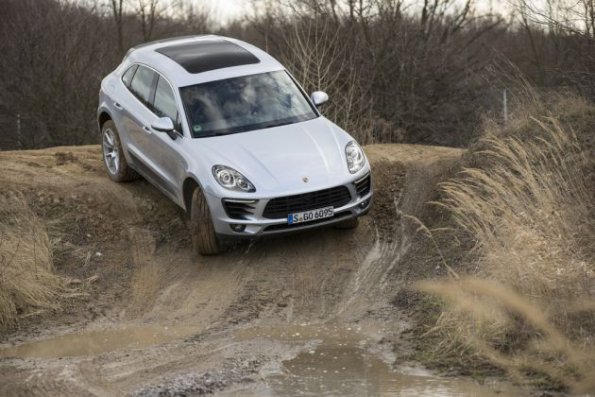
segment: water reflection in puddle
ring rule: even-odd
[[[125,348],[139,348],[154,345],[189,336],[197,331],[196,327],[148,326],[90,331],[63,335],[49,339],[24,344],[8,348],[0,349],[0,357],[43,358],[54,358],[84,356],[93,355],[117,350]]]
[[[222,397],[238,396],[287,397],[302,396],[389,397],[429,396],[444,397],[472,396],[481,397],[508,396],[523,396],[528,394],[522,390],[506,383],[479,384],[468,379],[444,378],[429,376],[405,374],[393,371],[381,360],[361,349],[358,344],[364,338],[356,332],[334,327],[324,328],[297,327],[289,329],[250,329],[239,334],[239,338],[246,340],[249,336],[291,340],[305,340],[312,337],[317,338],[320,343],[318,347],[304,352],[292,359],[284,362],[280,373],[272,373],[265,377],[265,388],[238,390],[221,394]]]
[[[270,377],[267,382],[273,396],[285,397],[290,396],[370,396],[385,397],[430,396],[443,397],[466,396],[480,396],[484,397],[502,395],[511,396],[519,394],[508,387],[480,385],[468,380],[446,379],[427,376],[404,375],[391,371],[386,364],[378,359],[351,347],[321,346],[316,350],[300,354],[295,358],[284,363],[285,374]]]

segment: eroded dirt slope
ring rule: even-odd
[[[182,212],[145,181],[117,185],[105,177],[97,146],[58,148],[36,151],[0,152],[0,187],[22,191],[46,224],[53,243],[56,271],[76,279],[86,297],[67,300],[63,311],[22,319],[20,327],[0,334],[0,358],[0,395],[156,395],[197,394],[258,386],[270,371],[278,370],[280,362],[294,356],[317,340],[294,332],[295,338],[273,337],[261,330],[330,327],[364,335],[357,342],[375,355],[392,364],[407,347],[398,336],[410,326],[407,318],[390,302],[402,286],[401,276],[413,265],[404,261],[415,231],[407,216],[420,216],[437,183],[451,173],[461,154],[460,150],[410,145],[371,145],[365,149],[372,164],[375,195],[373,210],[354,231],[327,229],[239,244],[223,255],[215,257],[196,257],[192,254]],[[29,350],[18,346],[62,335],[53,345],[29,345]],[[68,337],[74,333],[84,336],[78,339]]]

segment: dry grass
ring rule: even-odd
[[[30,316],[49,310],[59,309],[61,298],[72,292],[68,287],[68,280],[53,273],[51,245],[44,226],[29,208],[22,195],[11,192],[0,194],[0,329],[15,322],[19,317]]]
[[[458,178],[443,185],[444,198],[439,204],[448,210],[459,227],[470,235],[475,244],[471,274],[453,274],[446,280],[419,283],[420,290],[442,297],[447,303],[433,331],[442,336],[441,350],[443,354],[471,351],[503,369],[520,381],[527,375],[542,374],[555,383],[580,392],[595,391],[595,356],[594,341],[595,307],[592,303],[595,293],[593,191],[584,172],[592,159],[587,158],[575,135],[553,118],[535,118],[523,113],[505,132],[492,129],[479,145],[475,153],[477,168],[465,168]]]
[[[563,131],[556,121],[550,120],[546,123],[534,119],[535,126],[540,134],[526,142],[514,137],[501,138],[491,135],[484,140],[486,148],[479,153],[489,163],[485,169],[465,169],[459,179],[442,185],[446,196],[442,203],[453,215],[459,226],[472,233],[478,243],[477,248],[482,255],[478,266],[484,274],[514,287],[530,296],[565,296],[582,295],[593,286],[585,282],[593,279],[593,267],[586,262],[583,248],[592,237],[589,232],[590,224],[592,194],[581,171],[584,159],[573,135]]]
[[[595,350],[592,345],[572,339],[553,324],[552,315],[547,306],[527,297],[508,287],[491,280],[472,278],[465,278],[438,282],[428,281],[419,283],[419,288],[423,291],[439,296],[446,300],[447,305],[434,330],[442,334],[447,342],[440,346],[445,354],[452,354],[455,347],[467,349],[505,370],[513,380],[522,383],[537,374],[547,375],[549,382],[548,386],[562,385],[577,393],[595,392]]]

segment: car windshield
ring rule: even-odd
[[[268,128],[300,122],[312,119],[318,116],[308,100],[285,70],[245,76],[195,85],[181,88],[181,95],[192,135],[197,138],[243,132],[258,129]]]

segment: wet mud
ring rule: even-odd
[[[461,154],[459,150],[408,145],[376,145],[365,148],[373,167],[374,207],[355,230],[324,229],[236,244],[225,255],[199,258],[192,253],[183,213],[144,181],[118,185],[105,178],[97,146],[0,153],[0,184],[7,189],[19,189],[48,226],[48,232],[55,245],[55,271],[81,281],[80,288],[86,298],[68,300],[61,311],[22,320],[19,327],[0,333],[0,396],[105,396],[120,395],[153,396],[214,394],[224,396],[403,396],[414,395],[465,396],[522,395],[521,391],[503,383],[482,384],[466,379],[442,378],[403,361],[409,347],[401,334],[416,325],[391,301],[403,286],[403,276],[416,264],[405,261],[415,230],[407,220],[419,213],[436,185]]]

